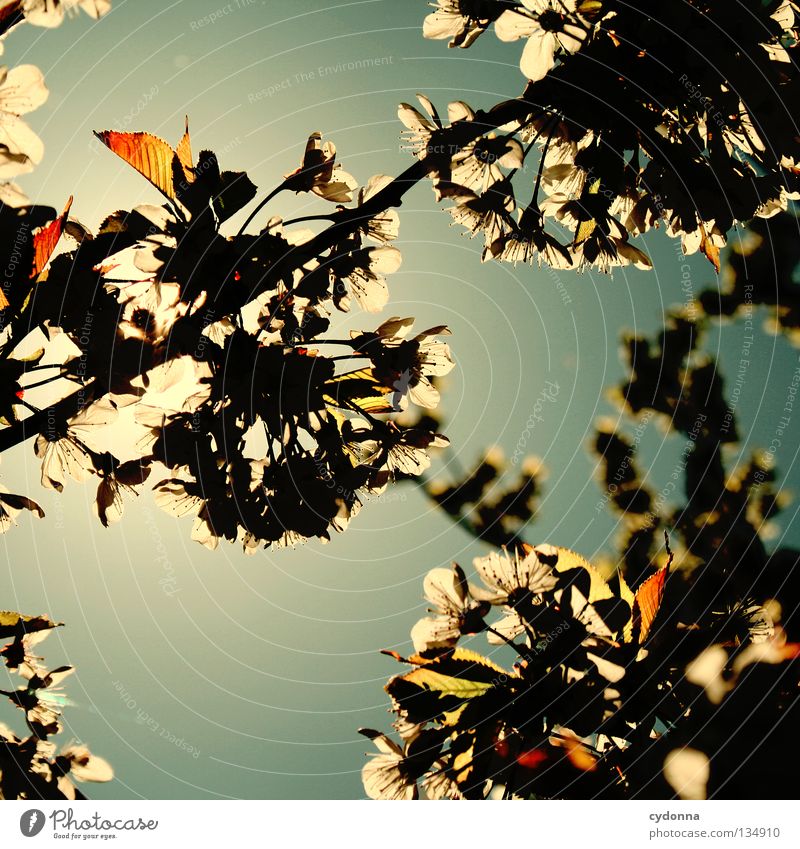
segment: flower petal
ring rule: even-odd
[[[553,33],[539,29],[529,39],[523,51],[520,63],[521,69],[528,79],[534,82],[544,78],[554,65],[554,55],[557,42],[557,38]]]

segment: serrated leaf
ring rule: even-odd
[[[34,250],[33,263],[30,275],[30,279],[35,279],[43,271],[50,259],[62,235],[73,200],[73,196],[70,196],[63,211],[61,216],[33,233],[33,246]]]
[[[188,116],[185,117],[185,130],[181,139],[175,149],[175,152],[186,176],[188,180],[192,172],[193,163],[188,121]]]
[[[632,625],[638,632],[639,643],[641,644],[647,639],[662,602],[669,570],[668,564],[649,578],[640,586],[635,595],[633,610]]]
[[[453,652],[429,659],[418,657],[412,662],[423,661],[423,665],[400,677],[405,681],[444,696],[451,696],[466,700],[479,696],[496,684],[499,675],[508,675],[503,669],[477,653],[467,650],[457,648]]]
[[[176,190],[176,179],[184,181],[188,184],[194,182],[194,174],[181,160],[181,156],[186,156],[189,149],[186,134],[179,145],[181,152],[180,156],[165,140],[145,132],[131,132],[101,131],[95,133],[96,137],[112,151],[130,165],[168,198],[174,201],[178,200],[178,194]]]

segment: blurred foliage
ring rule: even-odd
[[[794,214],[785,214],[766,219],[753,221],[731,244],[731,249],[723,272],[720,290],[708,290],[700,295],[699,302],[707,315],[737,319],[749,317],[757,306],[764,306],[768,308],[763,327],[766,332],[786,336],[795,347],[800,347],[800,243],[799,221]]]
[[[538,505],[542,481],[547,477],[540,460],[534,456],[526,457],[518,471],[503,455],[499,449],[493,449],[480,459],[472,469],[462,474],[455,483],[447,483],[437,479],[424,484],[425,491],[435,504],[476,537],[495,546],[515,546],[519,540],[521,532],[534,518]]]

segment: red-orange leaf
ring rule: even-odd
[[[61,216],[33,233],[33,261],[30,275],[30,279],[34,279],[43,271],[50,259],[62,235],[73,200],[71,195]]]
[[[176,154],[181,165],[185,176],[188,182],[192,182],[194,178],[191,146],[188,123],[188,116],[186,116],[185,131],[176,148]]]
[[[108,148],[129,164],[168,198],[173,201],[178,199],[175,186],[176,170],[178,176],[183,175],[189,183],[193,180],[193,174],[187,174],[182,160],[189,152],[188,134],[185,134],[179,145],[181,150],[180,154],[165,141],[149,133],[143,132],[133,132],[102,131],[94,133]]]
[[[643,583],[637,591],[634,600],[633,615],[634,629],[638,631],[640,644],[644,642],[648,635],[654,620],[660,608],[669,571],[669,563]]]

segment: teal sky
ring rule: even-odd
[[[43,644],[50,666],[71,663],[79,670],[67,689],[76,706],[66,710],[67,731],[115,765],[115,782],[85,788],[94,798],[361,798],[359,771],[368,745],[355,728],[390,726],[383,684],[396,667],[378,649],[408,650],[408,632],[423,611],[421,578],[428,569],[457,560],[466,566],[486,549],[438,513],[412,486],[397,487],[365,508],[346,534],[330,542],[246,558],[235,545],[209,552],[189,539],[191,522],[176,522],[160,512],[147,494],[127,506],[123,523],[106,531],[91,512],[93,488],[71,483],[60,498],[41,489],[32,443],[3,456],[2,483],[39,500],[48,515],[39,522],[22,516],[19,527],[3,537],[2,606],[51,616],[68,624]],[[515,61],[519,51],[487,36],[466,52],[422,40],[423,0],[367,0],[340,4],[290,0],[178,0],[115,0],[113,12],[96,26],[84,15],[53,31],[23,27],[6,42],[4,63],[32,62],[43,69],[52,95],[29,120],[46,144],[45,161],[20,183],[34,200],[60,206],[73,193],[73,214],[92,228],[113,210],[159,201],[157,192],[92,138],[92,129],[147,130],[176,142],[188,113],[195,149],[214,148],[226,169],[246,170],[263,194],[299,164],[307,134],[318,129],[335,141],[342,163],[364,183],[374,173],[396,174],[410,162],[400,147],[396,106],[422,90],[441,106],[458,97],[479,108],[518,94],[524,82]],[[571,547],[589,556],[612,549],[616,522],[596,507],[601,498],[586,446],[598,415],[619,415],[604,392],[623,378],[618,339],[623,328],[651,334],[658,329],[665,306],[685,302],[679,254],[661,233],[645,240],[657,270],[602,275],[480,263],[480,243],[465,238],[436,206],[428,184],[414,188],[401,209],[402,269],[390,279],[390,303],[382,317],[354,311],[341,325],[369,329],[390,315],[415,315],[419,328],[448,323],[457,364],[443,388],[446,431],[454,447],[433,468],[438,478],[471,464],[492,444],[512,455],[546,381],[558,382],[558,396],[543,409],[524,449],[543,458],[549,471],[543,503],[529,539]],[[745,454],[772,441],[799,353],[783,339],[759,334],[738,407]],[[643,461],[656,491],[668,480],[683,445],[652,420],[642,436]],[[732,375],[743,328],[732,325],[710,336],[709,350]],[[788,489],[797,488],[798,421],[790,423],[777,456]],[[713,268],[703,259],[690,260],[693,292],[714,284]],[[775,543],[800,545],[798,530],[785,531],[797,508],[793,503],[780,524]],[[305,199],[288,198],[270,208],[289,216],[309,208]]]

